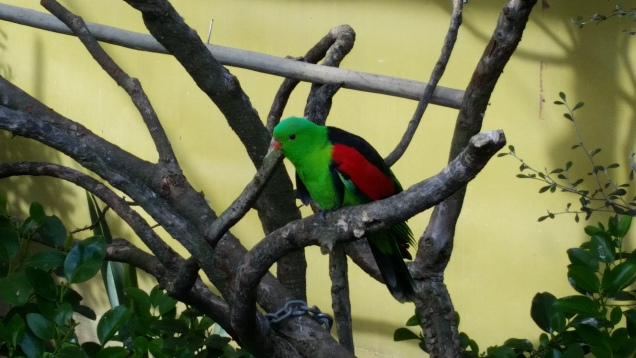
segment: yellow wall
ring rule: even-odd
[[[610,21],[581,29],[571,26],[571,17],[609,11],[613,3],[547,1],[549,9],[537,4],[518,50],[507,65],[490,102],[483,130],[502,129],[521,157],[537,168],[562,166],[571,158],[582,176],[587,168],[584,157],[568,148],[576,142],[570,123],[562,117],[563,109],[552,104],[563,90],[571,102],[583,101],[587,104],[579,113],[583,136],[590,146],[604,148],[598,158],[606,164],[620,162],[619,175],[628,166],[627,154],[635,149],[634,136],[636,39],[622,34],[621,30],[636,27],[633,22]],[[548,291],[558,296],[573,294],[566,282],[567,249],[581,243],[584,224],[575,224],[571,216],[539,223],[535,220],[547,210],[560,211],[568,201],[577,206],[577,197],[560,194],[536,194],[541,184],[516,179],[518,163],[508,157],[494,159],[470,185],[456,234],[455,249],[444,279],[462,319],[460,327],[479,343],[482,350],[512,337],[531,338],[535,343],[540,332],[529,317],[530,301],[536,292]],[[215,19],[211,43],[282,56],[300,56],[333,27],[349,23],[358,36],[352,53],[341,63],[343,68],[426,81],[438,56],[449,21],[450,1],[351,1],[288,0],[176,1],[172,3],[186,20],[205,39],[210,19]],[[146,130],[127,97],[93,61],[76,39],[2,22],[0,62],[7,78],[51,107],[125,149],[152,161],[157,158]],[[188,179],[211,199],[214,210],[221,212],[251,179],[255,169],[218,111],[173,58],[105,45],[107,50],[127,73],[140,79],[170,137]],[[395,302],[385,288],[353,266],[351,276],[356,352],[361,357],[412,357],[421,352],[414,342],[392,342],[392,332],[414,313],[412,305]],[[342,89],[335,99],[329,123],[364,136],[385,156],[396,144],[417,103],[413,101]],[[405,188],[439,171],[445,165],[456,111],[431,105],[411,148],[393,169]],[[440,85],[464,89],[495,25],[503,1],[471,1],[465,6],[464,21],[454,53]],[[24,209],[27,202],[38,199],[51,211],[63,216],[69,227],[82,227],[88,222],[82,192],[71,185],[50,179],[20,178],[0,181],[0,190],[9,191],[12,206]],[[145,33],[139,14],[121,1],[68,1],[62,2],[86,20]],[[262,118],[266,115],[281,79],[273,76],[232,68]],[[50,160],[76,166],[72,160],[34,143],[0,133],[0,160]],[[315,248],[308,248],[309,304],[330,311],[328,259]],[[249,248],[263,236],[255,215],[251,214],[232,230]],[[300,85],[284,115],[301,115],[309,85]],[[426,212],[408,221],[416,235],[422,232],[429,216]],[[35,1],[4,0],[4,3],[40,9]],[[118,235],[132,238],[130,231],[116,223]]]

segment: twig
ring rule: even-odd
[[[331,288],[332,300],[332,306],[334,314],[338,339],[341,344],[347,348],[350,352],[354,353],[354,347],[350,299],[349,288],[349,284],[347,274],[347,258],[345,253],[343,243],[335,246],[329,255],[330,261],[329,273],[332,284]]]
[[[207,45],[208,49],[220,63],[227,65],[314,83],[343,83],[343,88],[382,94],[416,100],[420,99],[425,87],[426,83],[406,79],[310,64],[244,50],[215,45]],[[155,40],[152,36],[102,25],[88,23],[88,27],[98,40],[116,45],[144,51],[160,53],[167,53],[166,49]],[[64,34],[71,34],[70,30],[51,16],[37,11],[4,4],[0,4],[0,19],[37,28]],[[438,86],[430,103],[453,108],[459,108],[464,92],[459,90]]]
[[[82,231],[91,230],[98,226],[104,217],[106,213],[110,208],[107,204],[102,210],[99,215],[96,221],[88,225],[83,228],[79,228],[74,230],[70,232],[71,235]]]
[[[314,83],[311,88],[306,105],[304,113],[306,118],[317,124],[324,125],[332,104],[332,99],[336,92],[342,87],[343,83],[336,83],[324,84]],[[355,32],[349,25],[343,25],[332,29],[328,35],[332,40],[330,45],[324,55],[323,66],[334,67],[338,67],[346,55],[350,52],[354,45],[355,39]]]
[[[61,21],[68,26],[84,45],[94,59],[111,78],[120,86],[125,90],[138,110],[147,127],[156,147],[161,162],[173,163],[177,166],[177,161],[174,152],[165,132],[147,96],[143,90],[139,81],[127,75],[125,71],[118,66],[99,44],[84,22],[83,19],[73,14],[55,0],[41,0],[41,5],[49,11]]]
[[[446,35],[441,53],[428,82],[404,134],[396,148],[385,158],[386,165],[391,166],[400,159],[408,147],[430,102],[436,87],[444,72],[453,50],[457,37],[458,30],[462,22],[462,0],[453,0],[453,9],[449,29]]]
[[[208,229],[205,235],[206,240],[214,247],[227,231],[243,217],[250,209],[260,194],[271,178],[275,170],[283,160],[282,152],[277,151],[266,157],[261,168],[257,172],[252,180],[238,197],[213,223]]]

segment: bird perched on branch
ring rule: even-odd
[[[362,204],[386,198],[402,191],[402,187],[377,151],[366,141],[360,137],[338,128],[317,125],[304,118],[296,117],[289,117],[278,124],[274,129],[270,150],[281,150],[296,168],[296,182],[298,197],[307,205],[312,198],[323,210],[334,210],[345,206]],[[368,236],[367,240],[385,283],[394,298],[403,303],[415,293],[413,280],[404,262],[404,258],[412,259],[407,247],[414,244],[413,234],[405,222],[397,224],[386,230]]]

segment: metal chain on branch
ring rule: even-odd
[[[268,313],[265,315],[270,323],[278,323],[289,317],[301,316],[306,314],[308,315],[321,325],[324,325],[327,331],[330,332],[333,323],[333,319],[329,314],[323,313],[315,306],[309,308],[304,300],[290,300],[278,311],[274,313]]]

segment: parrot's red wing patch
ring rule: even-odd
[[[361,192],[373,201],[385,198],[395,194],[395,189],[393,179],[385,174],[376,166],[371,163],[359,152],[355,148],[341,144],[334,144],[332,154],[332,159],[339,172],[348,177]]]

